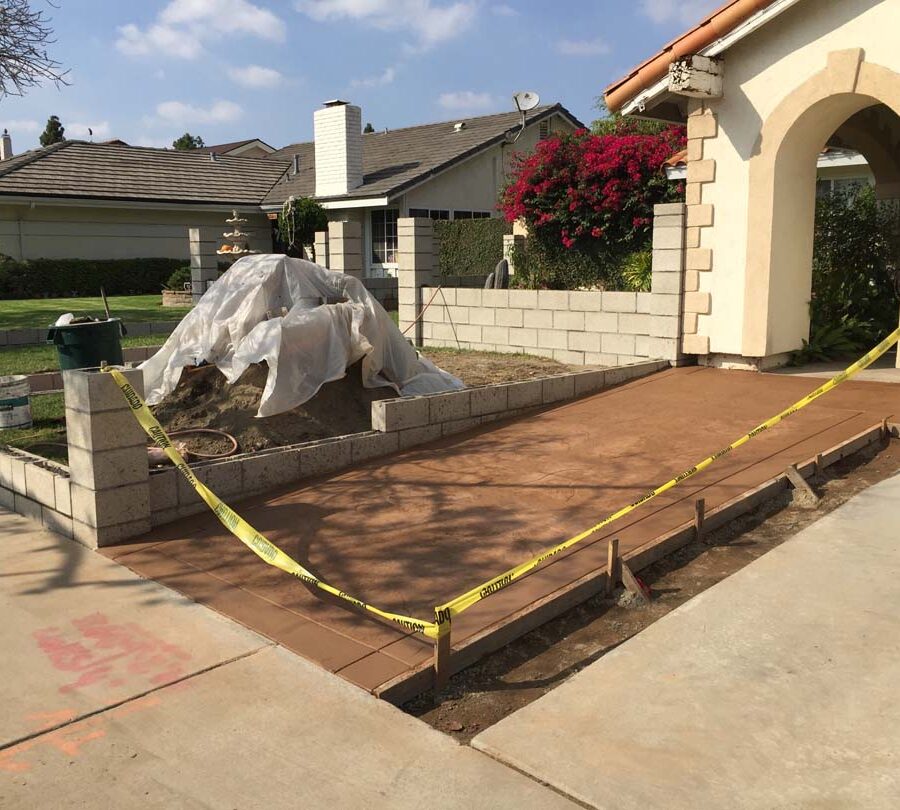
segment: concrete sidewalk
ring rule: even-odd
[[[149,806],[187,808],[360,808],[465,807],[567,808],[575,806],[544,786],[447,737],[235,623],[68,540],[35,529],[26,519],[0,511],[0,647],[3,651],[0,688],[0,808],[80,807],[124,809]]]
[[[871,488],[754,563],[695,598],[579,673],[565,684],[475,737],[473,746],[596,808],[897,808],[900,801],[900,476]]]

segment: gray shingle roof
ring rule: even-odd
[[[458,132],[454,129],[455,120],[363,135],[363,184],[349,193],[347,198],[354,198],[395,194],[437,172],[503,138],[505,133],[518,128],[520,120],[518,111],[464,119],[465,126]],[[287,146],[266,157],[267,160],[292,160],[295,154],[299,156],[299,172],[295,175],[288,175],[273,186],[261,203],[265,206],[280,205],[290,196],[314,196],[315,188],[314,143],[308,142]],[[557,112],[564,115],[580,126],[578,121],[560,104],[537,107],[527,115],[527,123],[534,123]]]
[[[287,161],[245,157],[218,156],[212,161],[210,155],[193,152],[75,141],[67,141],[20,155],[0,165],[0,195],[105,199],[183,203],[199,203],[257,205],[288,167]]]
[[[0,164],[0,197],[13,195],[35,197],[97,199],[203,204],[280,206],[289,196],[315,196],[314,143],[293,144],[261,158],[221,155],[212,160],[209,153],[198,150],[171,150],[131,146],[120,143],[91,143],[80,141],[66,141],[41,149],[26,152]],[[455,131],[453,120],[363,135],[363,185],[351,191],[347,198],[394,195],[465,158],[487,148],[518,127],[520,119],[518,111],[465,119],[461,131]],[[529,113],[526,121],[530,124],[557,113],[580,125],[560,104],[539,107]],[[288,171],[296,154],[299,160],[299,173],[293,174]]]

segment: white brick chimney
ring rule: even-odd
[[[338,100],[326,101],[323,109],[317,110],[314,115],[315,167],[316,184],[315,193],[317,197],[342,195],[361,185],[363,180],[362,161],[362,124],[360,107]]]
[[[2,137],[0,137],[0,161],[4,161],[10,159],[13,155],[11,136],[9,134],[7,129],[3,129]]]

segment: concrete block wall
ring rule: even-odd
[[[2,448],[0,452],[0,506],[35,520],[45,527],[67,537],[73,537],[71,486],[68,467],[15,448]]]
[[[654,328],[650,293],[604,291],[496,290],[445,288],[423,315],[420,329],[422,345],[532,354],[549,357],[564,363],[614,366],[654,358],[650,338]],[[431,298],[426,289],[423,298]]]
[[[683,204],[657,206],[654,224],[652,283],[650,292],[537,290],[488,290],[452,285],[437,273],[432,223],[428,220],[401,220],[401,261],[398,275],[400,304],[399,317],[401,330],[406,329],[420,316],[411,335],[417,345],[532,354],[549,357],[563,363],[613,366],[655,359],[682,361],[682,314],[684,309],[685,239],[686,212]],[[512,237],[506,242],[509,250],[514,242]]]
[[[46,345],[49,324],[45,327],[0,330],[0,346]],[[170,334],[177,325],[179,321],[171,321],[145,322],[126,322],[125,325],[129,336],[140,336],[152,334]]]
[[[108,374],[94,371],[75,370],[63,372],[71,486],[72,536],[86,546],[99,547],[142,534],[150,529],[147,438],[134,416],[122,392]],[[143,397],[142,372],[136,368],[122,371],[137,393]]]
[[[197,303],[208,288],[218,277],[218,256],[216,252],[221,242],[221,231],[211,227],[193,227],[188,229],[189,233],[190,264],[191,270],[191,289],[193,301]]]

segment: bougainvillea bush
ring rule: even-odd
[[[637,133],[630,129],[627,121],[623,121],[610,134],[595,135],[585,130],[555,136],[539,142],[534,152],[516,156],[509,182],[501,195],[501,209],[509,222],[522,218],[548,254],[558,256],[565,252],[576,252],[592,259],[599,283],[616,275],[614,271],[624,256],[647,248],[650,242],[654,204],[682,200],[683,186],[667,180],[663,164],[686,145],[683,128],[668,127],[655,134]]]

